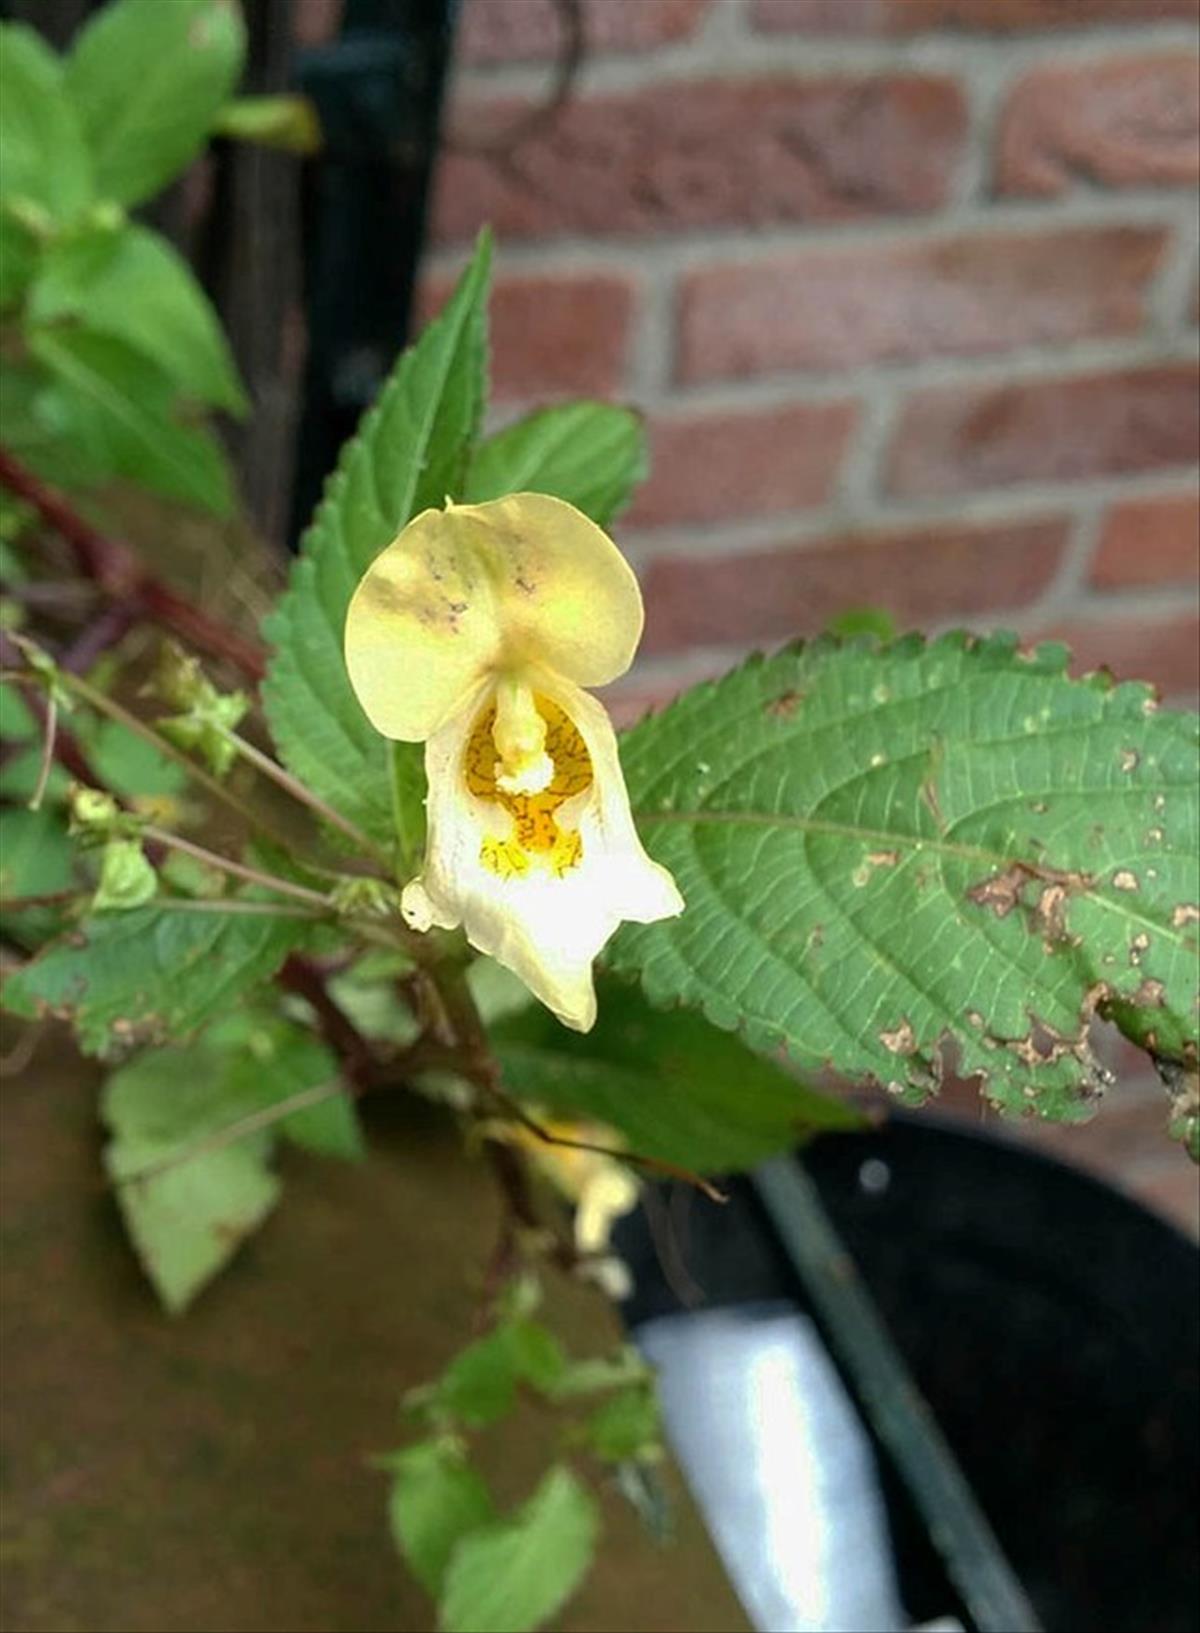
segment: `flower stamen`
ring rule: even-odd
[[[506,837],[488,836],[481,845],[480,860],[501,879],[526,875],[532,866],[539,865],[561,878],[582,860],[583,846],[579,831],[560,825],[557,814],[566,802],[592,786],[592,764],[584,741],[568,715],[557,704],[524,688],[540,722],[541,754],[550,769],[545,785],[533,791],[513,787],[494,756],[500,740],[501,692],[496,705],[485,708],[477,719],[466,748],[464,770],[467,787],[475,797],[499,807],[511,818],[512,832]]]

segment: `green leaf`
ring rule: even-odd
[[[555,1112],[577,1113],[620,1130],[633,1150],[700,1170],[718,1171],[751,1166],[771,1152],[794,1145],[813,1129],[858,1127],[861,1119],[851,1106],[811,1090],[773,1063],[755,1056],[737,1039],[717,1029],[694,1011],[657,1012],[630,984],[608,978],[598,983],[598,1024],[586,1037],[567,1031],[539,1005],[499,1021],[492,1032],[508,1089],[521,1099]]]
[[[265,627],[275,649],[262,695],[276,745],[290,770],[373,837],[390,844],[398,830],[411,828],[411,813],[393,810],[394,791],[417,785],[393,776],[388,744],[372,728],[351,691],[343,656],[343,629],[349,600],[367,566],[414,514],[460,492],[466,460],[482,408],[486,346],[486,306],[491,244],[486,235],[442,314],[403,355],[378,400],[344,450],[293,569],[288,590]],[[411,745],[397,745],[398,755],[410,757]]]
[[[12,306],[19,301],[32,280],[38,264],[38,242],[23,224],[18,221],[0,205],[0,311]]]
[[[147,1273],[166,1308],[178,1313],[227,1262],[247,1235],[261,1223],[280,1197],[280,1183],[265,1164],[270,1141],[264,1134],[206,1150],[203,1143],[234,1121],[245,1110],[223,1084],[224,1062],[220,1052],[197,1047],[186,1052],[167,1050],[147,1052],[108,1078],[102,1100],[102,1118],[114,1137],[105,1150],[106,1169],[117,1186],[117,1196],[126,1227]]]
[[[7,363],[0,371],[0,424],[3,428],[4,445],[44,478],[62,487],[84,486],[105,479],[111,469],[96,428],[97,416],[91,405],[78,399],[68,400],[44,369]]]
[[[627,503],[636,485],[646,475],[647,461],[642,420],[629,409],[583,400],[535,412],[481,443],[471,461],[466,484],[466,500],[476,503],[523,491],[536,491],[566,500],[604,527]]]
[[[452,1553],[446,1574],[440,1617],[445,1633],[521,1633],[539,1627],[555,1615],[581,1581],[593,1555],[598,1522],[594,1500],[566,1467],[553,1467],[527,1503],[511,1518],[464,1537]]]
[[[4,156],[0,171],[0,196],[11,201],[28,201],[42,208],[53,221],[64,222],[79,213],[93,198],[92,166],[77,113],[68,96],[59,59],[32,29],[22,24],[0,23],[0,149]]]
[[[394,1475],[389,1501],[389,1522],[395,1544],[416,1577],[433,1597],[439,1596],[448,1562],[456,1545],[467,1534],[494,1520],[495,1512],[486,1485],[455,1444],[442,1440],[413,1444],[389,1461]]]
[[[482,1427],[505,1415],[512,1408],[518,1376],[515,1354],[506,1328],[498,1328],[466,1347],[457,1354],[436,1386],[434,1399],[438,1408],[468,1427]]]
[[[335,1055],[309,1031],[278,1017],[262,1017],[243,1011],[224,1024],[219,1023],[206,1034],[211,1042],[238,1044],[226,1074],[229,1090],[250,1109],[268,1107],[306,1091],[336,1084],[342,1072]],[[316,1154],[352,1161],[360,1161],[366,1152],[355,1103],[345,1092],[291,1112],[275,1125],[282,1136]]]
[[[507,1338],[517,1375],[539,1393],[552,1395],[568,1368],[568,1360],[557,1337],[541,1323],[527,1319],[520,1319],[511,1323],[507,1330]]]
[[[93,911],[127,911],[144,905],[155,897],[158,886],[157,874],[144,854],[140,841],[136,839],[113,839],[104,847],[98,884],[92,902]]]
[[[978,638],[957,634],[928,645],[913,637],[882,650],[824,640],[752,662],[721,681],[695,689],[624,738],[623,758],[639,826],[652,854],[674,872],[688,909],[672,923],[623,929],[610,950],[614,967],[639,974],[653,1003],[692,1003],[763,1051],[784,1046],[804,1066],[826,1065],[921,1096],[940,1082],[944,1041],[956,1045],[959,1074],[981,1074],[995,1103],[1062,1119],[1079,1117],[1106,1076],[1087,1046],[1088,1021],[1121,1000],[1147,1018],[1161,1053],[1180,1056],[1195,1043],[1197,726],[1195,717],[1156,711],[1148,686],[1116,685],[1104,674],[1068,681],[1061,646],[1019,654],[1013,637]]]
[[[138,1037],[183,1036],[223,1010],[237,996],[271,975],[290,951],[304,944],[313,935],[313,921],[253,903],[254,910],[162,902],[124,914],[94,918],[81,926],[78,934],[55,944],[8,978],[3,987],[3,1007],[27,1017],[49,1012],[71,1019],[84,1052],[97,1054]]]
[[[892,614],[885,608],[873,606],[863,606],[848,609],[831,620],[828,626],[828,633],[846,639],[861,635],[870,635],[885,643],[894,640],[899,632]]]
[[[245,393],[216,312],[187,263],[161,236],[133,222],[114,230],[95,229],[60,240],[47,251],[30,304],[30,319],[47,323],[69,317],[82,319],[90,332],[116,337],[154,363],[186,397],[241,415],[247,407]]]
[[[661,1449],[661,1425],[657,1394],[652,1381],[621,1391],[608,1399],[588,1417],[584,1432],[588,1445],[603,1460],[618,1463],[655,1456]]]
[[[188,779],[181,767],[167,758],[150,743],[115,721],[81,712],[72,720],[72,729],[83,747],[98,781],[124,799],[175,796],[183,791]]]
[[[74,869],[74,850],[60,815],[46,807],[34,812],[25,808],[7,807],[0,809],[0,896],[8,898],[50,894],[72,888],[77,882]],[[24,946],[36,945],[58,929],[62,916],[53,906],[15,912],[0,914],[0,929]]]
[[[128,205],[146,200],[182,170],[199,151],[241,73],[246,35],[238,7],[227,0],[117,0],[99,10],[79,35],[67,65],[67,87],[78,108],[95,166],[98,188],[104,196]]]
[[[64,391],[83,406],[100,446],[90,451],[101,453],[112,473],[125,476],[167,497],[184,501],[226,518],[232,510],[232,496],[228,468],[219,446],[206,432],[176,423],[170,417],[171,388],[166,376],[121,340],[80,329],[33,330],[27,337],[31,353],[56,377]]]
[[[322,133],[315,105],[305,96],[283,94],[238,98],[226,104],[220,111],[214,126],[214,133],[235,139],[305,155],[317,153],[321,148]]]
[[[38,734],[37,723],[18,684],[0,682],[0,739],[12,742],[21,742],[35,738]]]

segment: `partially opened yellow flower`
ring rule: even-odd
[[[637,579],[609,537],[573,506],[549,496],[525,493],[486,503],[424,511],[376,558],[355,591],[346,619],[345,650],[350,680],[365,712],[383,736],[426,743],[428,839],[423,872],[404,889],[401,909],[414,929],[464,927],[472,945],[508,966],[568,1026],[587,1031],[596,1019],[591,963],[621,921],[650,922],[682,912],[683,901],[669,873],[646,855],[634,827],[613,730],[605,709],[581,688],[606,684],[628,669],[640,637],[644,617]]]

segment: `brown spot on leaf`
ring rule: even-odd
[[[794,690],[787,690],[767,702],[765,706],[765,712],[770,716],[781,719],[789,719],[794,715],[803,699],[803,694]]]
[[[916,1041],[913,1028],[909,1019],[905,1016],[894,1030],[880,1030],[879,1037],[885,1048],[894,1054],[911,1055],[916,1051]]]
[[[1136,891],[1139,887],[1138,877],[1130,870],[1124,869],[1115,873],[1112,880],[1112,884],[1115,889],[1126,892]]]
[[[941,808],[934,775],[930,774],[920,785],[919,796],[921,801],[931,813],[939,833],[944,834],[946,830],[946,823]]]
[[[885,866],[895,866],[899,860],[899,852],[894,850],[867,853],[866,861],[874,867]]]
[[[1189,903],[1177,905],[1172,914],[1172,925],[1176,928],[1181,928],[1188,924],[1200,922],[1200,906]]]
[[[1165,998],[1165,988],[1162,982],[1155,979],[1147,978],[1141,982],[1133,997],[1133,1003],[1139,1007],[1159,1008],[1163,1006]]]
[[[1130,748],[1120,750],[1120,763],[1122,771],[1128,773],[1134,771],[1140,762],[1140,757],[1136,749]]]
[[[1065,918],[1066,905],[1070,897],[1091,888],[1095,882],[1094,876],[1078,871],[1059,870],[1040,864],[1018,861],[967,890],[969,900],[1003,918],[1019,907],[1027,908],[1031,930],[1042,935],[1048,950],[1068,940]],[[1040,885],[1036,899],[1029,904],[1023,894],[1029,884]]]

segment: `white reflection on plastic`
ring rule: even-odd
[[[666,1432],[747,1615],[760,1633],[895,1633],[908,1625],[900,1604],[871,1444],[811,1321],[789,1307],[761,1306],[660,1317],[636,1329],[635,1341],[658,1371]]]

